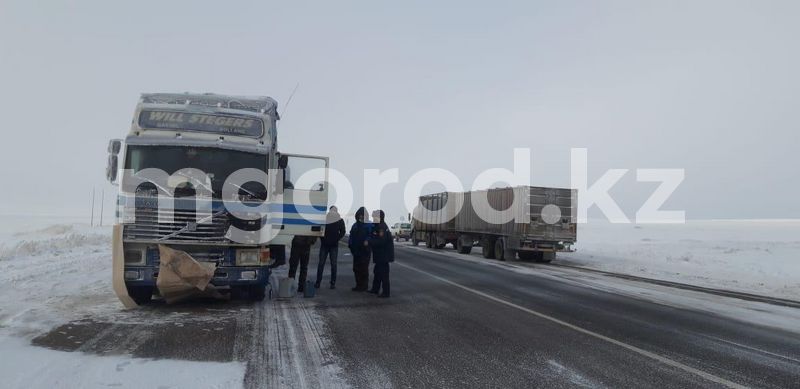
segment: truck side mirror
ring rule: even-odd
[[[106,170],[106,177],[109,182],[113,184],[115,183],[117,178],[118,164],[118,156],[114,154],[109,154],[108,159]]]
[[[108,153],[114,155],[118,155],[121,149],[121,140],[119,139],[112,139],[109,141],[108,148]]]

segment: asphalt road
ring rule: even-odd
[[[247,365],[246,386],[251,387],[607,387],[800,387],[800,334],[753,324],[694,309],[678,308],[553,277],[543,273],[524,274],[426,249],[398,246],[391,272],[393,297],[379,300],[374,295],[349,291],[353,283],[350,256],[340,256],[338,290],[329,290],[325,284],[315,299],[272,300],[259,304],[243,302],[195,302],[173,306],[159,304],[114,316],[92,317],[62,326],[34,340],[33,344],[68,351],[207,361],[239,361]],[[317,261],[312,258],[311,275]]]

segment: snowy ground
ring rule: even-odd
[[[91,227],[71,218],[24,218],[0,216],[0,283],[5,288],[0,296],[0,354],[5,356],[0,367],[1,386],[10,388],[41,387],[63,388],[70,387],[241,387],[246,368],[240,363],[197,362],[143,359],[124,356],[101,357],[83,353],[54,351],[29,345],[30,339],[56,326],[82,317],[112,315],[127,316],[112,291],[110,281],[110,227]],[[152,374],[159,371],[171,374]]]
[[[613,224],[592,220],[586,224],[579,225],[577,252],[559,256],[559,262],[597,269],[671,281],[791,299],[800,300],[800,220],[734,220],[690,221],[685,224]]]
[[[111,226],[91,227],[79,220],[67,218],[10,217],[0,215],[0,283],[5,287],[0,299],[0,355],[13,355],[0,364],[1,387],[19,388],[38,387],[82,387],[223,388],[272,386],[277,387],[318,387],[324,382],[326,387],[348,387],[340,375],[341,370],[329,350],[327,335],[313,303],[302,299],[287,301],[274,300],[254,305],[225,305],[198,313],[189,309],[125,310],[114,294],[111,284]],[[81,325],[87,321],[116,324],[109,332],[118,332],[141,340],[149,337],[153,331],[173,327],[203,327],[203,331],[222,330],[222,323],[237,322],[234,337],[234,362],[218,362],[139,358],[132,357],[122,345],[101,345],[101,353],[91,341],[120,341],[111,334],[107,337],[100,333],[84,345],[78,338],[62,339],[60,346],[77,350],[72,352],[58,351],[31,345],[31,340],[64,326]],[[286,266],[276,269],[276,274],[286,276]],[[75,345],[65,347],[64,341]]]

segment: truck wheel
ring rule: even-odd
[[[141,305],[151,302],[153,293],[153,287],[149,286],[127,286],[129,296],[133,299],[136,304]]]
[[[436,235],[436,233],[432,233],[431,236],[431,245],[436,249],[441,249],[445,247],[446,243],[443,244],[439,244],[438,238]]]
[[[485,238],[481,240],[482,253],[483,257],[487,259],[491,259],[495,258],[494,243],[494,239]]]
[[[255,301],[262,301],[265,299],[266,295],[266,285],[257,285],[255,286],[251,286],[248,291],[250,300]]]
[[[525,251],[518,251],[518,256],[520,260],[530,261],[532,260],[536,260],[537,258],[537,252]]]
[[[470,245],[466,245],[462,244],[461,238],[456,241],[456,248],[459,253],[464,254],[468,254],[471,252],[472,246]]]
[[[550,263],[555,257],[556,253],[552,252],[539,252],[536,254],[540,254],[535,257],[535,262],[542,263]]]
[[[498,239],[495,241],[494,250],[494,257],[497,259],[504,261],[507,259],[504,257],[505,253],[504,243],[502,239]]]

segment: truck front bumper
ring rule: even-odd
[[[269,279],[270,271],[267,266],[220,266],[215,270],[215,274],[210,283],[215,286],[241,286],[266,285]],[[129,286],[155,286],[158,275],[158,267],[146,266],[125,266],[124,271],[125,284]]]

